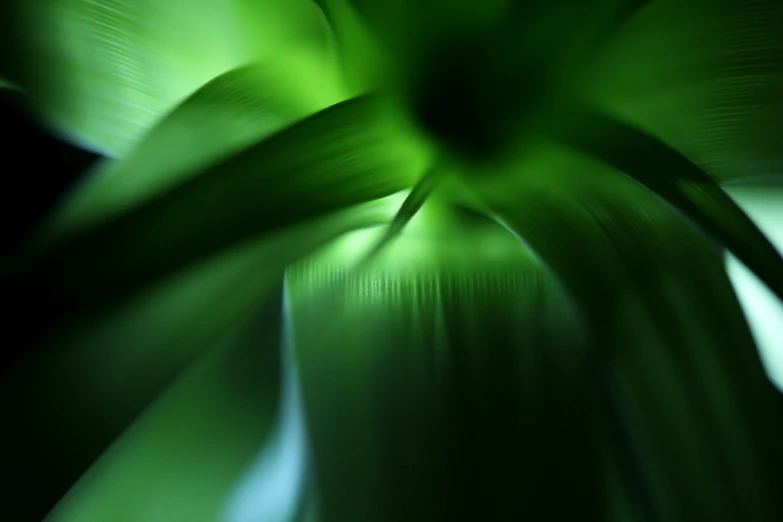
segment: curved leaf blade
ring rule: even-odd
[[[719,181],[779,175],[783,167],[779,136],[783,134],[783,101],[778,94],[783,88],[783,35],[779,29],[783,23],[783,6],[776,0],[691,0],[685,1],[654,1],[621,31],[591,68],[591,79],[579,87],[592,92],[590,96],[603,107],[673,143]]]
[[[285,280],[291,303],[293,331],[312,443],[317,483],[324,522],[394,521],[507,520],[534,518],[604,520],[599,444],[594,429],[591,379],[573,310],[558,288],[510,234],[490,221],[465,220],[430,199],[400,236],[361,272],[352,271],[354,263],[383,231],[348,236],[289,270]],[[557,502],[566,495],[570,502]]]
[[[417,183],[406,197],[393,219],[384,233],[364,258],[360,261],[359,265],[363,266],[370,262],[376,257],[378,253],[399,235],[405,227],[421,208],[438,185],[444,175],[443,166],[435,166],[426,173]]]
[[[9,323],[5,326],[22,330],[13,343],[24,343],[30,335],[46,337],[14,365],[9,365],[2,381],[2,403],[7,428],[3,435],[6,472],[15,476],[15,487],[4,492],[12,496],[6,503],[21,501],[19,509],[38,508],[55,501],[101,453],[189,364],[235,329],[280,286],[285,268],[297,259],[346,232],[387,222],[394,216],[400,197],[382,200],[249,243],[192,268],[126,302],[74,320],[59,330],[45,330],[38,317],[23,317],[19,324]],[[38,444],[34,453],[18,452],[18,448]],[[50,470],[44,481],[40,475],[41,468]],[[19,347],[7,342],[6,351]],[[29,502],[29,494],[33,494],[38,502]]]
[[[279,398],[281,382],[280,337],[280,300],[274,300],[257,312],[237,330],[224,332],[223,338],[190,367],[119,437],[65,496],[45,519],[49,522],[99,522],[107,520],[138,522],[153,520],[187,520],[195,522],[213,522],[219,519],[225,501],[257,451],[270,442],[279,413]]]
[[[600,160],[632,178],[669,202],[706,231],[712,234],[762,279],[779,298],[783,301],[783,258],[756,225],[710,176],[685,156],[662,141],[634,127],[607,115],[595,113],[580,112],[566,129],[558,129],[553,132],[558,140],[578,151]]]
[[[6,274],[5,284],[7,291],[14,291],[30,305],[29,312],[43,303],[54,317],[66,315],[116,299],[145,287],[187,265],[243,241],[364,202],[384,197],[411,186],[428,161],[427,153],[413,137],[402,132],[384,99],[365,97],[350,100],[329,108],[234,156],[143,205],[104,224],[20,261],[16,273]]]
[[[212,78],[241,65],[278,52],[294,43],[316,46],[322,44],[324,28],[318,12],[307,0],[237,0],[228,3],[222,0],[187,1],[121,0],[12,0],[16,25],[8,37],[18,57],[9,78],[29,92],[46,119],[58,131],[82,146],[108,156],[122,156],[175,104]]]
[[[323,11],[334,34],[341,64],[342,75],[345,79],[352,96],[360,95],[377,88],[382,87],[385,76],[384,67],[386,59],[373,35],[356,12],[349,0],[315,0]]]
[[[128,210],[187,181],[191,177],[292,124],[292,123],[345,99],[330,67],[307,54],[290,52],[283,55],[230,71],[210,81],[176,107],[157,124],[126,157],[120,160],[106,160],[92,171],[50,220],[46,235],[58,235],[91,226]],[[308,86],[316,77],[321,91],[312,92]]]
[[[608,365],[628,402],[628,408],[650,444],[648,450],[672,495],[675,520],[691,521],[744,519],[771,522],[780,518],[783,508],[777,491],[781,488],[779,472],[783,459],[779,441],[783,435],[783,399],[768,379],[722,265],[722,256],[710,249],[696,231],[678,215],[643,188],[622,177],[574,156],[560,164],[567,152],[557,148],[540,166],[559,166],[566,170],[548,170],[549,178],[521,182],[514,196],[478,187],[487,205],[558,275],[587,318],[602,360]]]

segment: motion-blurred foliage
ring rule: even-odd
[[[783,397],[773,383],[783,384],[783,5],[773,0],[18,0],[0,7],[0,90],[41,129],[99,157],[0,266],[5,313],[3,512],[7,520],[63,522],[395,522],[548,520],[677,522],[783,521]],[[16,165],[5,176],[32,175]]]

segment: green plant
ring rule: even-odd
[[[774,194],[779,167],[781,61],[780,10],[773,2],[630,0],[536,2],[277,0],[200,1],[38,0],[14,4],[4,36],[19,52],[0,61],[3,75],[28,96],[44,125],[105,157],[3,268],[3,293],[18,296],[8,327],[27,316],[39,321],[5,383],[14,520],[40,514],[39,504],[18,492],[40,493],[43,509],[100,456],[49,515],[51,521],[319,520],[341,522],[464,520],[551,520],[782,521],[783,412],[780,393],[770,384],[723,264],[726,250],[753,271],[779,299],[783,297],[783,262],[778,251],[720,185],[763,177]]]

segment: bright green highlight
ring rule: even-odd
[[[145,136],[129,155],[120,160],[105,160],[88,174],[57,215],[51,219],[49,233],[69,232],[96,223],[175,187],[191,177],[299,120],[347,98],[335,69],[323,60],[323,55],[309,51],[298,50],[230,71],[209,82],[175,108]]]
[[[22,86],[31,91],[58,129],[84,146],[112,156],[122,156],[178,102],[211,79],[229,70],[278,53],[293,43],[316,45],[324,40],[324,25],[318,8],[306,0],[132,0],[44,0],[22,3],[23,15],[36,23],[30,30],[31,39],[23,49],[37,69],[46,71],[45,81],[33,78]]]
[[[504,228],[486,218],[467,218],[464,211],[457,210],[436,196],[428,201],[412,219],[397,238],[364,268],[358,269],[358,263],[371,249],[384,232],[383,228],[360,230],[343,236],[319,253],[317,265],[338,267],[348,273],[356,269],[356,277],[363,279],[375,273],[383,278],[412,277],[417,274],[445,270],[450,273],[471,273],[477,258],[487,262],[499,262],[519,256],[523,259],[529,256],[522,245]],[[406,193],[401,193],[387,200],[401,203]]]

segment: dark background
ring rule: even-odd
[[[25,96],[17,91],[0,89],[0,156],[2,160],[3,203],[0,209],[0,256],[5,259],[34,228],[64,192],[99,156],[72,146],[48,132],[37,120],[30,111]]]

